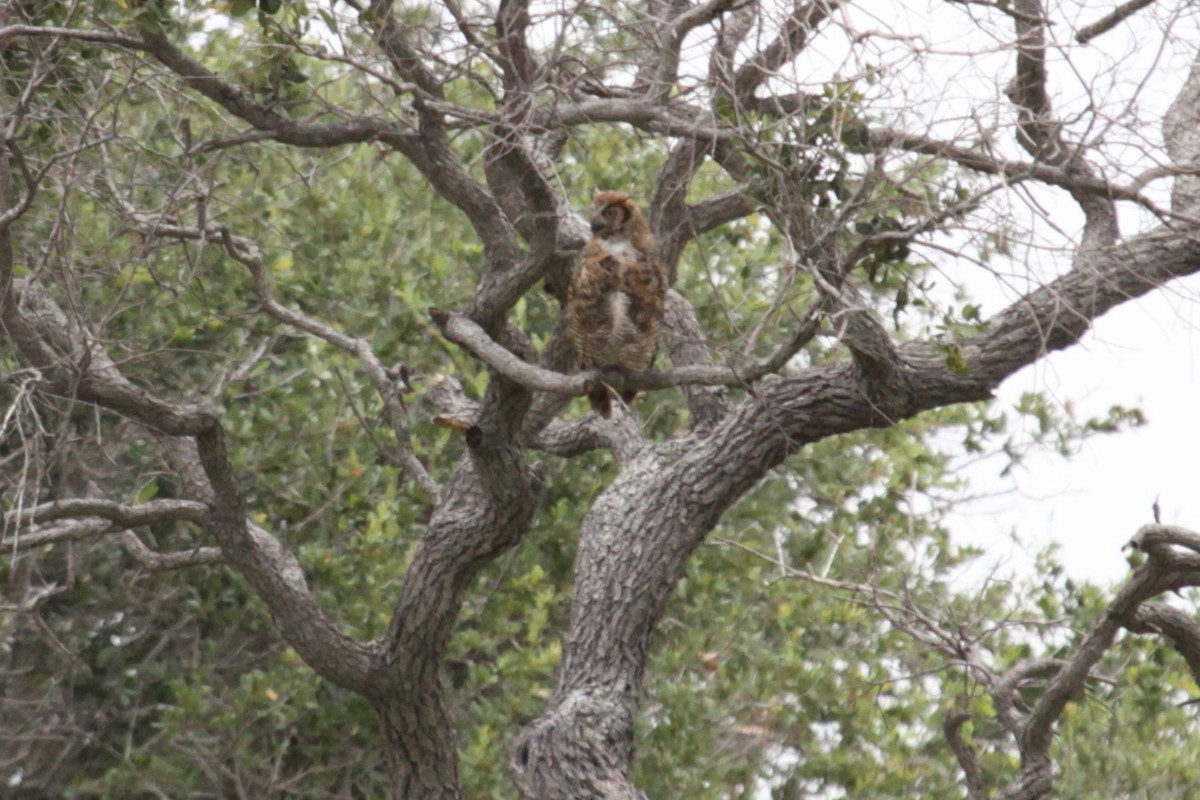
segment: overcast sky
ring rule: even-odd
[[[1036,551],[1056,542],[1063,562],[1071,576],[1109,582],[1125,575],[1128,566],[1121,548],[1143,524],[1153,521],[1151,506],[1158,496],[1163,522],[1200,530],[1200,304],[1200,276],[1192,276],[1148,297],[1123,305],[1098,321],[1081,345],[1055,354],[1011,378],[1000,388],[1000,403],[1011,408],[1022,392],[1039,390],[1073,404],[1079,419],[1104,415],[1111,405],[1139,406],[1146,414],[1148,424],[1135,430],[1091,438],[1070,460],[1048,450],[1036,451],[1006,478],[999,475],[1007,461],[995,458],[964,469],[972,484],[969,491],[990,496],[963,503],[949,519],[950,529],[964,541],[988,548],[980,567],[1001,566],[1001,572],[1026,572]]]

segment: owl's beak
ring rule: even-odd
[[[602,222],[592,222],[590,226],[592,234],[599,234],[603,231],[604,226]]]

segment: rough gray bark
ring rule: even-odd
[[[835,230],[812,232],[802,212],[806,176],[784,171],[756,184],[750,117],[782,120],[821,100],[797,92],[763,95],[772,75],[795,59],[839,4],[798,2],[754,53],[737,57],[763,10],[755,3],[652,4],[633,88],[611,89],[563,62],[550,69],[528,43],[529,3],[504,1],[486,32],[446,4],[466,42],[495,63],[501,78],[494,108],[464,108],[447,99],[439,60],[394,17],[389,3],[352,4],[413,118],[347,115],[330,123],[292,119],[212,71],[161,31],[135,35],[22,23],[0,28],[0,40],[79,41],[141,54],[180,89],[198,95],[249,128],[229,141],[268,140],[293,147],[332,148],[378,141],[412,161],[436,191],[468,218],[485,251],[477,292],[458,310],[431,312],[442,333],[491,367],[489,392],[475,405],[446,383],[438,392],[444,415],[464,431],[470,449],[445,485],[435,483],[414,455],[394,380],[366,344],[274,301],[254,243],[202,220],[192,227],[127,210],[128,224],[143,235],[211,243],[251,271],[263,313],[356,356],[383,403],[395,443],[388,458],[424,489],[433,511],[419,551],[403,580],[386,635],[374,642],[353,641],[315,602],[296,559],[277,537],[248,521],[244,487],[231,462],[219,411],[202,403],[170,403],[161,389],[133,385],[79,317],[63,309],[35,283],[13,278],[14,240],[43,176],[24,173],[13,142],[23,117],[14,112],[0,150],[0,326],[45,392],[122,415],[155,434],[189,490],[187,499],[130,505],[81,498],[10,513],[2,546],[16,548],[120,533],[163,519],[183,520],[206,530],[214,547],[192,554],[151,552],[134,536],[128,545],[144,564],[166,569],[220,560],[239,572],[269,609],[281,635],[318,674],[367,697],[378,711],[396,798],[459,798],[455,741],[441,685],[441,668],[463,599],[480,570],[520,542],[536,518],[543,469],[527,462],[526,447],[567,456],[602,447],[613,451],[621,472],[590,509],[580,532],[570,624],[555,692],[544,712],[517,735],[510,763],[521,794],[535,800],[642,798],[630,779],[634,729],[653,635],[690,558],[728,509],[768,473],[810,442],[865,428],[887,426],[935,407],[986,399],[1004,379],[1055,350],[1072,346],[1104,312],[1200,270],[1195,164],[1200,160],[1200,65],[1194,68],[1166,120],[1167,174],[1177,174],[1170,213],[1158,208],[1136,185],[1115,185],[1086,162],[1086,147],[1063,134],[1047,92],[1045,10],[1034,0],[1014,4],[1016,72],[1007,92],[1016,110],[1016,138],[1030,160],[1007,160],[919,133],[862,125],[854,140],[881,155],[899,152],[933,157],[981,175],[1064,188],[1085,213],[1086,226],[1067,273],[1021,297],[969,338],[896,344],[856,286],[857,249],[838,246]],[[507,326],[506,314],[522,295],[544,279],[559,296],[586,229],[550,175],[571,128],[604,123],[623,124],[654,138],[674,137],[649,208],[673,275],[683,250],[701,234],[761,210],[790,237],[799,270],[809,271],[818,289],[770,358],[716,364],[688,298],[672,292],[665,327],[671,368],[629,377],[628,387],[649,391],[682,386],[692,413],[692,428],[665,442],[647,442],[629,415],[567,423],[554,419],[567,397],[583,394],[588,375],[576,374],[560,331],[536,364],[522,333]],[[1030,663],[990,681],[999,715],[1020,750],[1023,770],[1001,797],[1033,800],[1051,786],[1049,751],[1056,719],[1120,629],[1166,635],[1196,672],[1200,642],[1195,624],[1146,600],[1166,590],[1200,583],[1195,540],[1174,529],[1151,527],[1134,542],[1151,556],[1120,593],[1079,652],[1066,662]],[[707,103],[676,93],[684,38],[707,25],[718,31],[710,54]],[[832,330],[849,354],[839,361],[786,373],[789,360],[822,331]],[[966,718],[951,712],[943,728],[974,797],[985,797],[978,763],[958,732]],[[740,187],[689,204],[686,197],[706,156],[719,164]],[[481,182],[454,148],[453,132],[469,125],[487,136]],[[1121,200],[1161,215],[1158,227],[1122,239],[1114,210]],[[1052,681],[1035,708],[1022,717],[1011,703],[1012,692],[1036,675]],[[230,142],[208,142],[195,151],[219,150]]]

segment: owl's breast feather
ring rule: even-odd
[[[642,255],[638,249],[627,239],[606,238],[601,238],[597,240],[600,247],[603,252],[620,260],[628,260],[635,261],[639,259]]]

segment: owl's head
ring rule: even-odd
[[[627,194],[617,192],[596,190],[593,200],[593,212],[590,218],[590,225],[593,235],[603,238],[636,238],[647,231],[646,222],[638,207]]]

